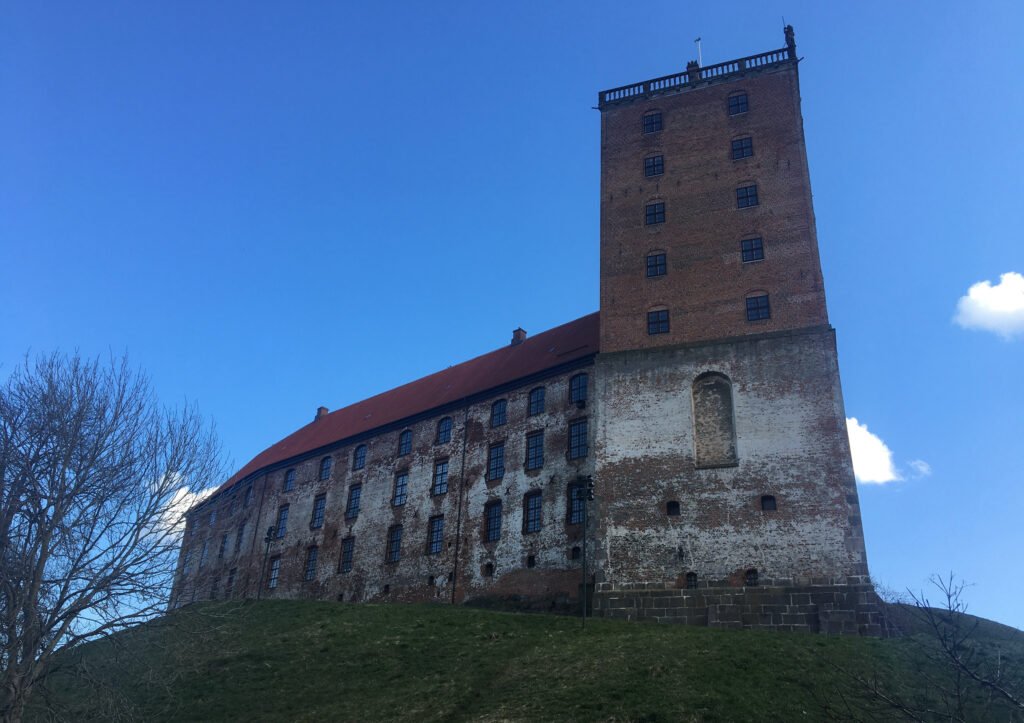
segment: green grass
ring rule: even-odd
[[[106,720],[124,712],[145,720],[541,721],[545,720],[672,721],[821,720],[844,700],[870,705],[869,696],[850,678],[875,676],[906,698],[916,695],[915,675],[942,673],[924,657],[914,638],[883,640],[721,630],[605,620],[589,620],[584,631],[575,618],[504,613],[447,606],[346,604],[298,601],[199,604],[75,653],[89,677],[54,676],[48,701],[35,700],[34,717],[54,709],[70,720]],[[1024,657],[1024,643],[1018,633],[1005,633],[998,643],[1019,663]],[[1013,719],[1002,708],[1000,720]]]

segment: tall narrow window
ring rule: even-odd
[[[644,173],[645,177],[651,177],[661,175],[664,173],[664,159],[663,155],[658,155],[654,156],[651,156],[644,159]]]
[[[270,560],[267,585],[268,589],[273,589],[277,587],[278,583],[281,565],[281,558],[278,555]]]
[[[587,419],[582,419],[571,422],[569,426],[569,459],[578,459],[585,458],[588,454],[588,423]]]
[[[539,387],[532,390],[529,395],[528,415],[532,416],[540,414],[545,411],[545,387]]]
[[[505,425],[507,421],[507,401],[503,399],[497,401],[492,404],[491,413],[490,426],[494,428]]]
[[[312,546],[308,548],[304,572],[304,581],[310,581],[314,580],[316,576],[318,552],[318,546]]]
[[[285,474],[283,486],[283,491],[286,492],[294,490],[296,475],[296,471],[293,469],[288,469]]]
[[[505,469],[504,459],[505,453],[505,446],[503,441],[490,446],[488,452],[488,458],[487,479],[490,481],[502,479],[504,475]]]
[[[361,493],[361,484],[355,484],[350,486],[345,515],[345,519],[353,519],[357,517],[359,512]]]
[[[583,522],[585,498],[585,489],[582,483],[575,482],[569,484],[567,490],[567,520],[569,524],[579,524]]]
[[[365,444],[361,444],[355,448],[353,455],[353,459],[352,470],[358,470],[363,469],[365,466],[367,450],[367,446]]]
[[[276,538],[283,538],[287,531],[287,524],[289,512],[289,505],[284,505],[279,508],[279,511],[276,528]]]
[[[647,330],[649,335],[664,334],[669,332],[669,311],[665,309],[649,311],[647,314]]]
[[[238,528],[236,535],[235,546],[235,555],[238,555],[242,548],[243,544],[245,529],[245,522],[243,521]]]
[[[645,205],[645,225],[651,225],[660,224],[665,222],[665,204],[663,201]]]
[[[755,321],[770,318],[770,313],[769,298],[767,294],[759,294],[746,297],[746,316],[748,321]]]
[[[408,472],[401,472],[395,476],[393,497],[392,498],[392,505],[396,507],[404,505],[407,500]]]
[[[324,481],[328,480],[330,476],[332,464],[332,459],[330,456],[322,458],[319,469],[319,480]]]
[[[225,598],[229,599],[232,597],[237,568],[231,568],[229,571],[226,583],[225,590]]]
[[[208,559],[209,544],[208,540],[204,540],[201,550],[199,562],[199,567],[200,569],[204,567]]]
[[[217,599],[217,591],[219,583],[219,577],[214,577],[211,582],[210,591],[210,599],[213,600]]]
[[[411,451],[412,437],[412,430],[405,430],[399,435],[398,456],[408,455]]]
[[[243,506],[246,507],[251,503],[253,495],[253,482],[249,481],[246,486],[243,501]]]
[[[492,542],[499,540],[501,535],[502,509],[502,503],[499,499],[486,504],[484,509],[485,525],[485,541]]]
[[[528,470],[539,469],[543,467],[544,461],[544,434],[543,430],[527,434],[526,441],[526,455],[525,468]]]
[[[444,527],[444,520],[443,516],[435,516],[430,518],[429,523],[428,548],[427,550],[428,554],[438,554],[442,551]]]
[[[736,442],[731,384],[727,376],[715,373],[706,373],[695,379],[692,389],[694,418],[694,430],[696,463],[698,467],[710,467],[734,465],[737,461]]]
[[[741,209],[759,205],[758,193],[756,184],[742,187],[736,189],[736,200],[737,208]]]
[[[764,260],[764,251],[762,238],[753,238],[751,239],[745,239],[741,241],[741,254],[743,262],[750,262]]]
[[[642,126],[644,134],[654,133],[663,130],[663,124],[661,112],[650,112],[645,114],[644,113]]]
[[[535,490],[528,493],[524,496],[524,502],[523,533],[531,533],[540,531],[542,524],[542,494],[540,490]]]
[[[449,417],[445,417],[439,421],[437,428],[436,440],[436,444],[444,444],[450,442],[452,431],[452,419]]]
[[[650,254],[646,257],[646,276],[650,278],[662,276],[667,274],[667,254],[662,252]]]
[[[228,542],[228,534],[224,533],[221,538],[218,553],[218,560],[222,560],[225,556],[227,550]]]
[[[342,540],[341,554],[339,564],[339,572],[343,573],[347,573],[351,571],[353,566],[354,550],[354,537],[349,537]]]
[[[434,467],[433,481],[431,491],[431,495],[438,495],[445,494],[448,490],[448,459],[436,461]]]
[[[388,534],[388,541],[386,553],[386,562],[399,562],[401,554],[402,529],[402,525],[397,525],[390,528]]]
[[[584,402],[587,400],[588,388],[588,373],[581,373],[574,376],[570,379],[570,403],[577,403]]]
[[[315,497],[310,524],[311,529],[318,529],[322,527],[324,522],[326,501],[326,494],[320,494]]]

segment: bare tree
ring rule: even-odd
[[[0,388],[0,702],[0,721],[20,721],[29,695],[45,685],[46,677],[76,656],[60,655],[69,648],[148,620],[165,611],[176,564],[183,515],[190,495],[219,479],[223,471],[219,449],[213,430],[190,405],[175,411],[159,406],[147,378],[122,359],[105,362],[55,354],[24,362]]]

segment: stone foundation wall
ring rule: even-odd
[[[599,584],[593,600],[593,615],[636,620],[641,619],[722,628],[807,632],[838,635],[888,636],[882,605],[870,583],[865,581],[840,584],[820,579],[819,584],[743,587],[701,587],[694,589],[679,589],[653,583],[640,583],[611,589],[609,584]]]

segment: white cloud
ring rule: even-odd
[[[932,469],[929,463],[923,460],[917,459],[907,462],[908,466],[913,470],[914,477],[917,478],[928,476],[932,473]]]
[[[995,332],[1005,339],[1009,339],[1018,334],[1024,335],[1024,276],[1015,272],[1001,274],[999,284],[993,285],[987,280],[973,284],[965,295],[959,299],[954,322],[967,329],[977,329]]]
[[[867,425],[861,423],[855,418],[847,418],[847,424],[855,475],[858,482],[882,484],[903,479],[894,466],[891,451],[879,437],[869,431]]]
[[[185,514],[190,508],[216,491],[216,486],[195,493],[191,492],[185,485],[177,489],[161,515],[160,526],[175,537],[180,537],[185,527]]]

